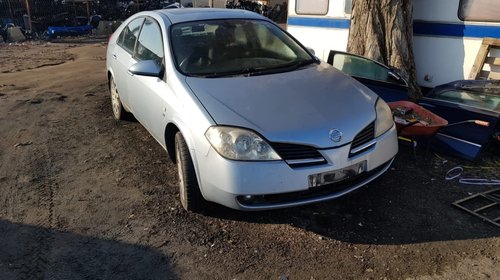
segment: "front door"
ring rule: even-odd
[[[137,62],[146,61],[152,61],[163,69],[158,77],[153,77],[138,75],[132,75],[128,80],[128,88],[130,101],[133,106],[135,116],[148,130],[156,139],[162,141],[164,137],[165,124],[163,120],[166,114],[166,100],[172,95],[172,91],[165,81],[164,64],[165,55],[161,29],[159,25],[154,19],[147,17],[145,20],[137,41],[133,59]]]

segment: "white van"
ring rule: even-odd
[[[481,44],[484,37],[500,38],[500,0],[413,0],[414,34],[414,49],[418,84],[425,87],[432,87],[452,81],[462,79],[467,79]],[[318,57],[326,61],[330,50],[345,51],[347,46],[351,14],[352,0],[288,0],[288,14],[287,31],[302,42],[306,46],[313,49]]]

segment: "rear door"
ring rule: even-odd
[[[137,39],[144,20],[145,18],[141,17],[131,21],[121,32],[117,41],[118,46],[114,48],[112,55],[113,59],[112,63],[114,71],[114,76],[118,91],[122,102],[127,109],[134,112],[134,108],[130,107],[128,87],[127,84],[130,77],[128,70],[135,62],[133,55]]]
[[[491,140],[496,131],[498,131],[500,114],[500,96],[491,95],[486,93],[475,92],[456,89],[447,89],[429,93],[426,97],[418,100],[418,104],[438,115],[445,117],[449,124],[438,132],[434,138],[432,146],[434,149],[468,159],[472,160],[476,158],[484,148]]]

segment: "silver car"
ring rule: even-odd
[[[114,118],[122,119],[131,112],[167,152],[178,167],[180,201],[185,210],[198,211],[209,201],[242,210],[261,210],[288,207],[333,199],[360,188],[381,175],[388,169],[397,152],[397,136],[390,109],[384,101],[366,87],[318,59],[295,39],[266,18],[254,13],[241,10],[207,9],[171,9],[137,13],[126,20],[110,38],[107,53],[107,72]]]

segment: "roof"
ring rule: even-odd
[[[262,19],[268,19],[256,13],[244,10],[236,9],[226,9],[204,8],[181,8],[177,9],[166,9],[153,11],[162,14],[168,17],[172,24],[183,22],[202,20],[222,19],[235,18]]]

